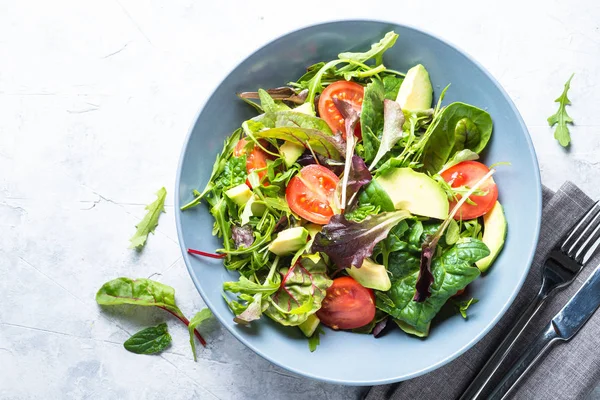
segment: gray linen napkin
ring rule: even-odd
[[[539,241],[531,270],[519,294],[503,318],[479,343],[454,361],[430,373],[414,379],[396,384],[372,387],[364,400],[426,400],[454,399],[460,396],[502,340],[504,334],[518,318],[520,313],[537,293],[541,282],[541,264],[548,252],[561,236],[594,202],[572,183],[567,182],[555,193],[544,187],[543,192],[543,214]],[[547,356],[539,362],[512,393],[512,399],[581,399],[586,397],[600,381],[600,310],[589,320],[585,326],[570,342],[560,343],[551,349]],[[503,373],[531,341],[572,296],[600,262],[600,254],[596,254],[572,284],[555,295],[543,308],[532,322],[511,353],[511,357],[504,364]]]

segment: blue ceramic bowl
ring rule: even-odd
[[[285,369],[307,377],[330,382],[353,385],[383,384],[409,379],[433,370],[451,361],[479,341],[498,321],[512,302],[523,283],[529,269],[537,242],[541,215],[541,188],[539,170],[533,146],[523,120],[509,97],[492,76],[477,62],[455,47],[436,37],[413,28],[392,23],[372,21],[340,21],[313,26],[288,34],[261,48],[237,66],[217,88],[201,110],[184,145],[177,176],[175,204],[183,205],[192,199],[192,189],[203,187],[207,182],[215,158],[222,148],[223,140],[245,120],[255,115],[251,108],[236,98],[235,93],[279,86],[302,75],[306,67],[316,62],[334,59],[342,51],[363,51],[392,29],[400,35],[396,45],[385,53],[384,64],[396,70],[406,70],[419,62],[429,70],[436,96],[448,83],[452,84],[444,103],[463,101],[487,110],[494,120],[494,133],[482,160],[489,164],[506,160],[513,165],[499,168],[495,177],[509,223],[509,231],[504,250],[488,274],[470,285],[470,293],[481,301],[469,310],[469,320],[454,316],[433,323],[429,337],[425,339],[414,338],[396,330],[377,340],[370,335],[328,331],[321,338],[321,344],[314,353],[309,352],[307,342],[298,329],[281,327],[265,317],[249,328],[236,325],[221,295],[223,281],[237,280],[236,274],[225,270],[220,261],[191,257],[184,250],[190,247],[209,251],[221,247],[221,242],[211,235],[213,220],[204,204],[186,212],[175,211],[180,244],[188,270],[203,299],[223,325],[239,340],[258,354]]]

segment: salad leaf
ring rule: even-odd
[[[404,123],[405,119],[404,115],[400,106],[397,102],[391,100],[385,99],[383,104],[384,108],[384,120],[383,131],[379,148],[368,170],[372,170],[377,164],[394,146],[403,136],[403,132],[402,127]]]
[[[364,203],[355,208],[351,211],[345,213],[345,218],[350,221],[359,222],[363,221],[366,217],[370,215],[377,214],[380,212],[380,207],[372,205],[373,204]]]
[[[133,279],[122,277],[105,283],[99,290],[96,295],[96,302],[101,305],[121,305],[125,304],[143,306],[155,306],[168,312],[177,318],[187,326],[189,326],[189,321],[177,306],[175,302],[175,292],[173,288],[156,281],[142,278]],[[196,336],[204,347],[206,342],[199,333],[195,331]]]
[[[325,134],[334,135],[330,127],[323,119],[310,115],[291,110],[289,111],[281,111],[265,114],[254,118],[252,121],[261,123],[257,127],[261,130],[269,128],[291,127],[317,130]],[[258,129],[252,129],[253,134]]]
[[[250,225],[244,225],[240,227],[236,225],[231,225],[232,238],[236,247],[236,248],[245,247],[250,247],[254,241],[253,230]]]
[[[302,104],[305,102],[308,91],[307,90],[303,90],[298,93],[294,89],[290,87],[284,86],[285,87],[280,87],[266,90],[266,93],[270,95],[273,100],[278,100],[291,102],[297,104]],[[259,92],[243,92],[236,95],[243,100],[252,99],[259,99]]]
[[[319,326],[308,340],[309,350],[313,353],[317,348],[320,343],[320,335],[326,334],[325,333],[325,331]]]
[[[216,178],[213,190],[216,191],[224,191],[245,182],[247,178],[246,161],[246,155],[238,157],[232,157],[225,162],[222,173]]]
[[[136,333],[124,342],[125,349],[136,354],[152,354],[159,353],[171,344],[172,339],[168,331],[167,325],[166,323],[162,323],[156,326],[144,329]]]
[[[374,246],[380,241],[386,238],[390,230],[401,221],[412,216],[406,209],[401,211],[387,212],[369,216],[361,222],[348,221],[343,215],[334,215],[328,224],[323,227],[321,232],[317,234],[312,247],[313,252],[319,251],[328,255],[339,270],[353,266],[360,268],[365,258],[371,256]]]
[[[343,140],[340,135],[330,135],[317,130],[311,129],[287,127],[280,127],[257,132],[253,134],[255,139],[266,138],[280,139],[292,142],[303,146],[307,149],[331,159],[340,160],[345,151],[345,147],[343,144]]]
[[[395,209],[394,205],[391,199],[385,190],[380,186],[376,180],[372,180],[364,189],[359,197],[360,204],[371,204],[379,207],[383,211],[394,211]]]
[[[379,42],[372,44],[370,51],[364,52],[344,52],[339,54],[338,57],[340,59],[349,60],[357,62],[362,63],[372,58],[376,59],[375,60],[375,64],[378,65],[382,63],[382,59],[383,53],[394,45],[399,35],[392,31],[389,31]]]
[[[396,100],[399,90],[404,78],[392,75],[386,75],[382,80],[384,88],[385,98],[394,101]]]
[[[489,254],[489,250],[485,244],[477,239],[463,238],[439,256],[433,259],[432,270],[434,282],[431,286],[431,296],[422,302],[413,301],[420,261],[416,256],[406,252],[397,252],[391,254],[389,269],[392,275],[392,287],[387,293],[376,292],[376,304],[379,309],[386,312],[395,318],[405,322],[420,331],[425,331],[429,323],[449,298],[465,287],[480,275],[479,269],[471,265]]]
[[[280,287],[279,282],[276,281],[272,282],[267,281],[263,284],[256,283],[251,281],[247,278],[241,275],[238,281],[223,282],[223,289],[230,292],[235,293],[240,293],[252,295],[259,294],[270,295],[275,293]]]
[[[550,116],[547,120],[550,126],[551,127],[558,123],[555,131],[554,136],[564,148],[569,145],[571,139],[569,130],[566,124],[573,124],[573,119],[568,114],[566,110],[566,106],[571,104],[571,102],[567,95],[570,88],[570,84],[574,74],[574,72],[567,81],[564,86],[563,93],[554,101],[559,103],[559,107],[556,113]]]
[[[479,300],[475,298],[472,298],[468,300],[456,300],[452,299],[452,302],[459,312],[464,319],[468,319],[467,311],[470,306],[474,304],[478,303]]]
[[[261,114],[265,112],[264,111],[262,107],[258,104],[247,97],[243,97],[239,94],[237,94],[238,98],[239,98],[247,104],[253,107],[257,112]],[[255,97],[258,98],[258,97],[259,96]]]
[[[300,156],[296,162],[300,165],[303,166],[314,164],[318,164],[325,167],[333,172],[338,176],[342,174],[344,167],[345,163],[331,159],[329,159],[319,154],[315,154],[314,156],[307,150]]]
[[[167,193],[165,188],[163,187],[156,193],[157,199],[152,203],[146,207],[147,213],[140,223],[136,226],[137,230],[130,240],[131,244],[130,248],[134,248],[139,251],[144,247],[149,234],[153,233],[158,224],[158,221],[161,213],[165,212],[164,205]]]
[[[290,107],[281,102],[276,102],[264,89],[258,89],[258,93],[261,104],[261,106],[265,112],[273,112],[290,110]]]
[[[362,110],[360,116],[361,130],[363,138],[364,155],[364,159],[366,163],[372,162],[376,155],[376,150],[379,146],[379,139],[384,126],[384,103],[385,93],[383,83],[378,79],[374,79],[364,88],[364,94]]]
[[[352,155],[350,169],[346,186],[347,208],[351,208],[355,203],[358,197],[358,193],[361,188],[372,180],[372,176],[362,158],[356,155]]]
[[[194,315],[194,316],[190,321],[188,328],[190,339],[190,343],[194,357],[194,361],[197,361],[195,341],[194,338],[194,333],[198,326],[202,324],[205,321],[212,317],[212,313],[209,308],[204,308]]]
[[[279,289],[268,298],[268,308],[264,311],[266,315],[282,325],[289,326],[296,326],[304,322],[311,315],[320,309],[322,301],[325,297],[327,288],[333,283],[327,276],[327,266],[321,258],[316,262],[308,257],[302,257],[288,269],[283,269],[279,271],[282,277]]]
[[[475,160],[479,159],[479,155],[476,153],[468,149],[464,149],[455,153],[450,160],[445,163],[439,172],[440,173],[464,161],[468,161]]]

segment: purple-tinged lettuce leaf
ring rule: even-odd
[[[346,138],[346,146],[345,163],[343,177],[339,184],[341,187],[341,194],[340,203],[341,209],[345,209],[348,203],[348,183],[353,162],[353,156],[356,143],[356,139],[354,135],[354,130],[356,125],[360,118],[358,113],[350,102],[344,100],[340,100],[334,97],[333,101],[336,107],[340,112],[343,117],[345,122]]]
[[[324,226],[321,232],[317,234],[312,247],[312,252],[320,251],[328,255],[338,269],[348,268],[352,266],[360,268],[364,259],[372,255],[373,249],[376,244],[387,237],[391,229],[399,222],[412,216],[407,210],[398,210],[400,211],[388,212],[369,216],[360,222],[348,221],[342,214],[332,216],[330,222]]]
[[[385,317],[385,318],[377,323],[373,329],[373,336],[377,338],[378,337],[379,337],[386,327],[388,322],[388,317]]]
[[[358,198],[358,193],[361,188],[372,180],[372,176],[367,167],[363,159],[357,155],[353,155],[352,157],[350,170],[348,176],[346,188],[347,204],[347,209],[352,209]]]
[[[344,163],[331,159],[325,157],[319,154],[315,154],[316,156],[316,160],[312,153],[307,150],[300,156],[296,162],[297,163],[302,166],[305,166],[313,164],[317,164],[322,166],[330,170],[338,176],[342,174],[344,167]]]
[[[308,90],[303,90],[297,93],[293,88],[289,87],[280,87],[276,88],[265,90],[270,95],[272,99],[277,100],[287,101],[298,104],[303,104],[306,99],[308,94]],[[259,99],[259,92],[243,92],[236,95],[242,99]]]
[[[254,241],[253,230],[250,225],[246,225],[239,227],[235,225],[232,225],[231,230],[232,234],[232,238],[237,249],[243,246],[247,248],[251,246]]]

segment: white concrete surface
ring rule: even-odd
[[[329,385],[299,378],[270,364],[246,349],[215,322],[204,333],[210,344],[193,363],[185,329],[159,310],[99,310],[93,296],[102,283],[117,276],[152,277],[175,287],[181,308],[189,315],[204,306],[183,265],[176,238],[172,199],[175,171],[184,136],[198,109],[215,85],[245,56],[277,36],[303,26],[330,19],[353,18],[385,19],[414,25],[444,37],[476,57],[501,82],[517,104],[532,134],[546,186],[557,188],[566,178],[575,181],[593,197],[600,198],[600,111],[600,3],[593,0],[566,1],[438,2],[349,2],[251,2],[192,0],[0,1],[0,398],[5,399],[190,399],[295,399],[306,398],[339,399],[358,398],[361,389]],[[166,319],[174,338],[173,347],[159,356],[142,356],[126,353],[121,344],[135,330]],[[156,190],[163,185],[169,190],[167,211],[142,254],[128,249],[128,240]],[[554,101],[571,72],[575,72],[570,97],[574,105],[568,110],[578,124],[572,128],[573,146],[566,151],[557,144],[545,119],[557,109]]]

